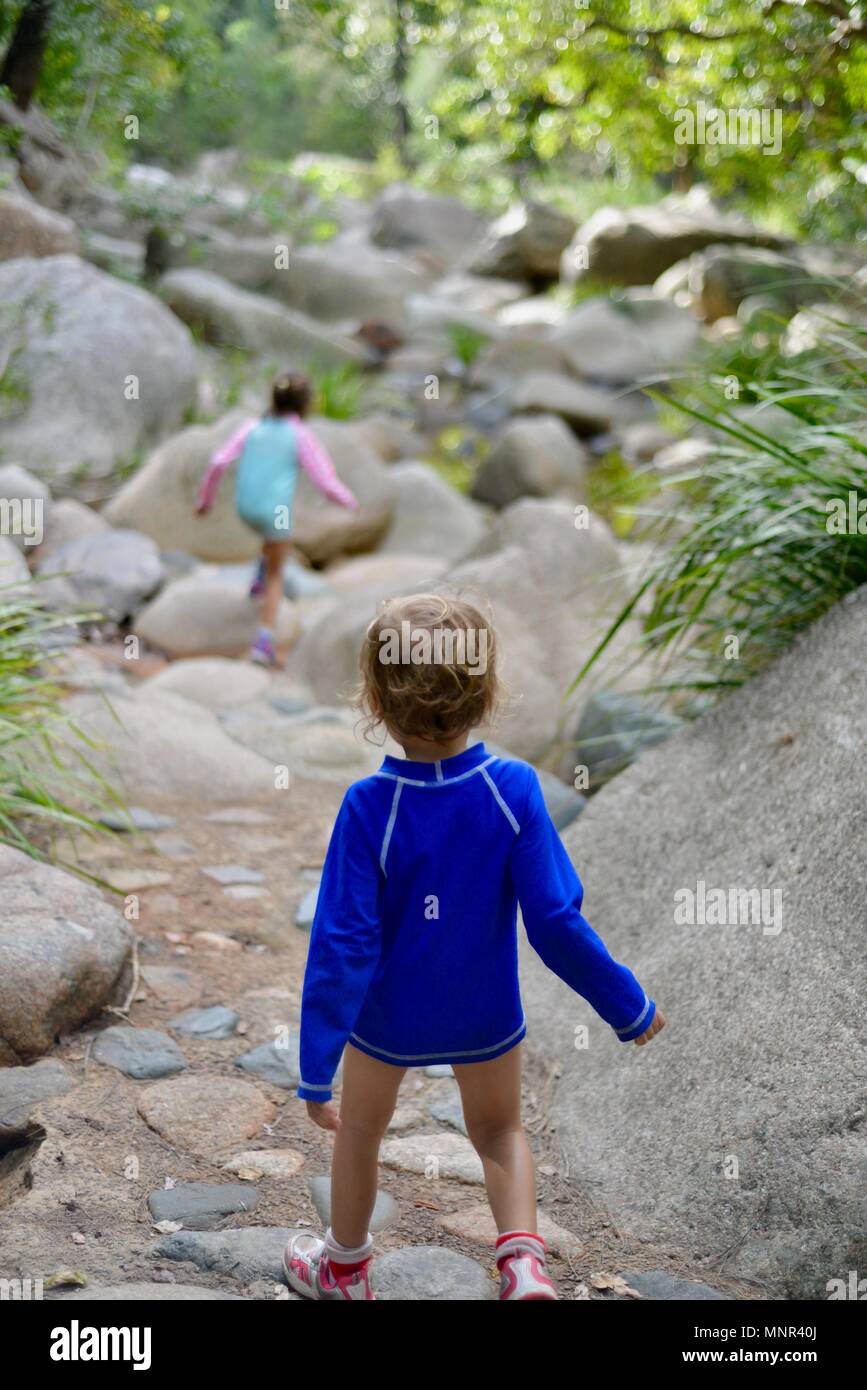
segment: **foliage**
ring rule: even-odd
[[[313,378],[317,413],[326,418],[336,420],[348,420],[360,415],[364,383],[361,370],[350,362],[328,370],[313,368],[311,372]]]
[[[599,663],[615,634],[631,616],[641,616],[642,632],[636,656],[653,658],[657,672],[652,689],[705,697],[747,680],[790,643],[794,636],[867,578],[867,330],[861,317],[832,307],[810,311],[816,341],[791,358],[780,352],[767,356],[760,373],[747,383],[750,398],[759,403],[748,413],[720,403],[729,364],[712,364],[709,376],[678,399],[666,398],[719,441],[710,460],[670,483],[677,498],[653,532],[657,545],[644,577],[577,678],[576,685]]]

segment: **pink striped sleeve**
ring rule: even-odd
[[[304,468],[317,488],[333,502],[351,509],[357,509],[359,504],[353,493],[339,479],[332,461],[326,450],[313,434],[299,419],[295,423],[299,465]]]
[[[196,511],[207,511],[213,506],[221,480],[227,469],[241,454],[248,435],[258,421],[249,419],[236,429],[225,443],[216,450],[212,456],[209,467],[202,481],[196,500]]]

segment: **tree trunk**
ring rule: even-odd
[[[27,110],[34,96],[41,72],[48,39],[49,26],[54,0],[26,0],[0,70],[0,84],[8,87],[15,105],[22,110]]]
[[[392,67],[392,80],[396,121],[397,146],[403,163],[409,168],[408,140],[411,130],[411,122],[405,99],[404,89],[407,75],[408,57],[403,9],[403,0],[394,0],[393,8],[394,22],[394,57]]]

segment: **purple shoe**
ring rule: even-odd
[[[264,561],[260,560],[257,567],[254,577],[249,590],[249,596],[252,598],[260,597],[264,592],[265,586],[265,568]]]
[[[271,638],[261,632],[250,651],[249,658],[252,663],[272,669],[279,666],[277,655]]]

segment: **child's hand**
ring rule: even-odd
[[[306,1100],[308,1117],[312,1122],[323,1129],[335,1132],[339,1129],[341,1124],[338,1112],[333,1102],[317,1102]]]
[[[644,1034],[634,1040],[636,1046],[642,1046],[647,1043],[660,1032],[665,1027],[666,1021],[664,1016],[661,1011],[657,1008],[654,1018],[650,1026]]]

